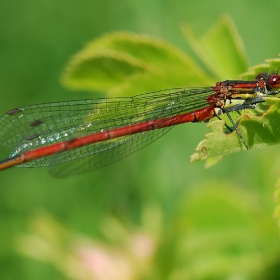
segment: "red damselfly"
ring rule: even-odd
[[[222,114],[226,114],[244,145],[248,148],[229,112],[255,108],[257,104],[263,102],[265,97],[278,94],[280,87],[280,74],[260,73],[253,81],[233,80],[222,81],[211,87],[195,88],[175,88],[137,95],[132,97],[106,98],[48,103],[19,107],[9,111],[0,118],[0,144],[9,147],[11,151],[9,158],[0,162],[0,171],[13,166],[26,167],[35,167],[50,166],[52,175],[56,177],[64,177],[99,168],[112,163],[146,146],[164,134],[176,125],[189,122],[205,122]]]

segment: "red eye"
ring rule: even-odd
[[[271,88],[280,88],[280,76],[279,74],[276,74],[272,75],[269,79],[268,83]]]

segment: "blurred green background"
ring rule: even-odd
[[[28,169],[14,168],[0,173],[0,279],[9,279],[195,279],[279,279],[280,267],[280,249],[277,222],[272,216],[276,204],[273,200],[274,187],[277,180],[280,159],[277,153],[278,146],[226,156],[221,163],[207,170],[203,162],[190,164],[189,159],[197,144],[209,130],[204,123],[179,126],[145,149],[115,164],[88,174],[63,180],[54,179],[48,175],[47,169]],[[152,35],[170,42],[193,56],[192,51],[183,36],[180,23],[188,22],[197,34],[201,34],[225,12],[231,16],[244,42],[251,66],[277,56],[279,52],[279,18],[280,2],[276,1],[215,1],[149,0],[135,1],[127,0],[116,2],[107,0],[61,1],[48,0],[42,1],[0,1],[0,109],[2,113],[21,105],[62,100],[93,98],[102,94],[70,91],[61,86],[59,79],[66,62],[89,41],[111,31],[127,30]],[[7,152],[3,147],[0,154],[2,159],[7,156]]]

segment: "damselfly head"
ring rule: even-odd
[[[262,81],[264,80],[266,84],[267,90],[276,89],[280,88],[280,75],[277,73],[270,74],[270,73],[265,72],[257,75],[255,79],[258,81]]]
[[[274,74],[270,77],[269,82],[269,86],[272,88],[280,88],[280,76],[277,72],[277,74]]]

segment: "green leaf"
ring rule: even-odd
[[[250,149],[259,149],[269,145],[280,143],[280,131],[279,127],[280,119],[280,100],[276,98],[266,98],[265,100],[267,104],[272,105],[267,112],[266,112],[261,116],[256,116],[250,115],[246,112],[240,119],[240,124],[238,128],[244,140]],[[203,160],[213,156],[218,156],[225,155],[244,150],[246,150],[246,148],[235,131],[227,135],[224,130],[224,121],[215,120],[208,125],[212,132],[212,133],[207,134],[204,140],[200,142],[196,149],[196,151],[191,157],[191,161]],[[208,165],[210,166],[217,162],[212,161]]]
[[[105,35],[101,38],[90,43],[70,60],[62,76],[62,81],[65,86],[75,89],[90,90],[104,90],[111,94],[131,95],[157,89],[161,89],[167,87],[175,87],[188,85],[203,85],[212,84],[213,80],[209,78],[191,58],[177,48],[161,40],[145,35],[140,35],[128,32],[116,32]]]
[[[200,142],[197,147],[195,153],[191,157],[191,162],[200,160],[204,160],[210,157],[224,155],[232,153],[246,149],[242,143],[240,143],[240,139],[235,131],[228,135],[224,132],[225,121],[216,120],[211,122],[208,126],[212,131],[211,133],[205,135],[205,139]],[[208,166],[212,166],[220,159],[220,157],[215,160],[211,159],[212,163],[208,163]],[[239,127],[240,132],[244,135],[244,130]],[[245,136],[244,136],[244,140],[247,140]]]
[[[64,84],[74,89],[94,90],[105,90],[119,83],[122,83],[125,77],[137,74],[137,73],[147,71],[148,65],[128,55],[124,55],[111,51],[105,51],[97,53],[82,53],[74,57],[68,66],[62,78]]]
[[[183,29],[186,39],[198,56],[206,66],[218,80],[231,79],[238,77],[238,75],[246,70],[248,66],[247,57],[244,48],[242,40],[237,31],[235,26],[230,17],[225,15],[221,18],[217,24],[213,27],[199,39],[197,39],[188,25],[184,24]]]

